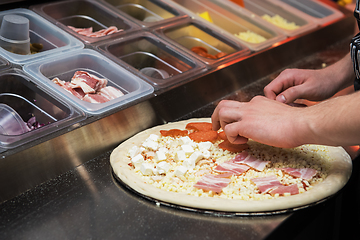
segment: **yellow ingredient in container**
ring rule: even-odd
[[[198,13],[199,16],[208,21],[212,23],[213,23],[212,18],[211,20],[210,14],[206,11],[202,13]]]
[[[281,28],[289,30],[294,30],[300,27],[299,26],[295,24],[297,23],[292,22],[288,22],[287,20],[280,16],[276,14],[277,15],[272,16],[272,17],[267,14],[266,14],[262,16],[263,19]]]
[[[260,35],[248,30],[249,31],[243,32],[238,33],[240,34],[233,34],[238,38],[247,42],[254,43],[260,43],[266,41],[266,40],[267,39]]]

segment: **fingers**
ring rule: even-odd
[[[213,130],[217,131],[218,129],[222,128],[228,123],[235,121],[231,118],[237,118],[235,113],[239,112],[235,110],[242,104],[240,102],[227,100],[222,100],[215,109],[213,113],[211,118],[212,120]]]
[[[239,122],[235,122],[237,123],[232,123],[225,126],[224,130],[228,140],[232,143],[235,144],[244,144],[248,142],[248,138],[239,135],[239,134],[241,127],[241,123]]]

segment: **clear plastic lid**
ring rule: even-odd
[[[244,8],[231,1],[229,0],[209,0],[216,3],[227,10],[232,12],[241,11],[245,8],[245,9],[267,21],[276,27],[284,34],[290,37],[295,36],[313,29],[318,26],[309,18],[304,16],[300,16],[295,12],[287,10],[280,6],[265,0],[243,0],[244,4]]]
[[[45,88],[38,84],[35,80],[28,76],[23,71],[16,69],[11,69],[6,71],[0,72],[0,153],[9,149],[14,148],[41,138],[49,134],[71,126],[85,119],[85,114],[81,111],[57,97]]]
[[[205,24],[217,29],[222,34],[232,39],[241,43],[254,51],[258,51],[267,48],[275,43],[286,39],[286,36],[273,26],[257,16],[247,11],[238,11],[235,13],[227,10],[212,2],[205,0],[173,0],[168,3],[185,11],[192,17],[201,21]]]
[[[121,36],[140,29],[141,28],[124,17],[112,11],[100,3],[88,0],[67,0],[69,1],[52,2],[39,5],[31,6],[31,9],[58,26],[79,39],[86,44],[95,44],[99,42],[113,38],[117,38]]]
[[[199,59],[211,68],[215,68],[220,65],[237,58],[249,55],[251,51],[245,46],[224,36],[214,29],[208,27],[198,20],[190,19],[181,21],[156,29],[156,33],[166,40]]]
[[[45,61],[41,61],[24,66],[24,70],[57,95],[75,105],[89,115],[99,115],[111,111],[119,110],[129,104],[133,104],[145,97],[151,95],[154,89],[143,80],[129,72],[125,69],[94,50],[85,49]]]
[[[152,27],[161,25],[165,25],[170,22],[179,20],[188,17],[185,13],[179,10],[172,7],[165,2],[160,0],[98,0],[106,6],[124,16],[143,27]]]
[[[27,9],[23,9],[19,8],[0,12],[0,22],[2,22],[4,16],[13,14],[14,15],[18,15],[26,18],[29,20],[29,24],[30,48],[33,54],[25,55],[14,53],[6,50],[0,47],[0,53],[4,58],[13,63],[21,65],[38,60],[47,58],[54,55],[72,51],[74,50],[83,48],[84,46],[80,41],[65,32],[52,24],[32,11]]]
[[[268,0],[286,9],[293,11],[302,16],[306,17],[310,19],[314,22],[319,25],[323,25],[341,18],[345,15],[338,10],[324,3],[319,1],[307,0]]]
[[[167,42],[153,34],[149,32],[142,32],[127,37],[125,38],[103,44],[98,46],[98,50],[108,57],[112,59],[129,70],[145,79],[157,89],[164,89],[171,86],[188,81],[202,74],[206,71],[206,66],[198,60],[176,48],[172,46]],[[168,74],[157,75],[156,79],[153,75],[145,75],[144,68],[148,68],[150,67],[162,70]]]

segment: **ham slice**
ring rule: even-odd
[[[244,164],[258,171],[263,171],[266,166],[269,162],[270,161],[264,161],[256,158],[248,154],[248,152],[244,151],[235,156],[235,157],[233,160],[234,162]]]
[[[249,169],[249,167],[244,165],[238,164],[231,160],[229,161],[223,162],[223,163],[217,166],[215,166],[217,167],[213,170],[219,173],[231,173],[235,175],[240,175],[245,172]]]
[[[194,186],[195,188],[202,189],[206,191],[221,192],[223,188],[227,187],[228,185],[231,181],[231,179],[219,177],[214,176],[216,175],[206,174],[208,175],[204,175]]]
[[[271,190],[278,187],[283,186],[280,182],[275,175],[272,176],[255,178],[251,179],[252,182],[256,184],[261,193],[266,193]]]
[[[281,168],[280,170],[284,171],[283,172],[287,173],[292,176],[299,178],[301,178],[305,180],[309,180],[313,178],[317,173],[317,170],[309,168],[297,168],[299,169],[293,168]]]
[[[268,192],[272,195],[278,194],[280,195],[284,195],[286,193],[291,193],[289,194],[294,195],[299,194],[299,189],[296,183],[288,186],[280,186]]]

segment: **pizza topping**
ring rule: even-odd
[[[249,169],[249,167],[245,165],[235,163],[233,160],[228,160],[230,161],[225,161],[225,162],[215,167],[214,171],[221,173],[231,173],[235,175],[240,175],[245,172]]]
[[[164,161],[161,161],[163,162],[158,163],[156,167],[156,170],[158,174],[164,174],[166,173],[170,170],[171,166],[170,164]]]
[[[209,141],[210,142],[214,142],[218,139],[218,135],[217,131],[213,131],[212,130],[208,131],[204,131],[194,132],[189,134],[190,139],[196,142],[205,142]]]
[[[185,128],[189,130],[198,131],[212,131],[212,123],[204,122],[195,122],[191,123],[188,123]]]
[[[225,140],[219,144],[219,147],[225,150],[227,150],[231,152],[240,152],[244,150],[249,148],[248,144],[233,144],[228,141],[229,140]]]
[[[144,163],[141,164],[140,169],[141,173],[146,176],[148,175],[152,175],[153,173],[153,169],[154,169],[152,164],[144,162]]]
[[[252,156],[245,151],[242,152],[235,156],[234,161],[234,162],[239,163],[245,164],[246,165],[259,171],[263,171],[267,164],[271,162],[269,161],[264,161],[256,158]]]
[[[317,173],[317,170],[309,168],[283,168],[279,169],[287,173],[292,176],[299,178],[306,179],[304,180],[309,180],[313,178]]]
[[[141,166],[142,163],[144,163],[144,157],[140,154],[139,154],[135,156],[131,159],[131,162],[133,165],[134,166],[137,168]]]
[[[227,140],[227,137],[224,131],[220,131],[219,133],[218,131],[218,135],[219,139],[226,140]]]
[[[208,175],[204,175],[194,186],[196,188],[202,189],[206,191],[210,191],[217,192],[217,193],[221,192],[223,188],[227,187],[231,181],[231,179],[225,178],[221,178],[214,176],[216,175],[206,174]]]
[[[283,186],[280,182],[275,175],[271,175],[271,176],[255,178],[252,178],[251,181],[256,184],[261,193],[267,193],[268,191],[277,187]]]
[[[180,166],[176,168],[174,172],[175,176],[179,177],[180,176],[184,176],[185,174],[188,170],[185,166]]]
[[[171,129],[169,130],[160,130],[161,135],[165,137],[167,136],[174,137],[182,136],[186,136],[188,135],[188,131],[187,130]]]
[[[272,195],[278,194],[280,195],[284,195],[288,194],[293,195],[299,194],[299,189],[297,185],[298,184],[293,184],[289,186],[280,186],[268,192]]]

